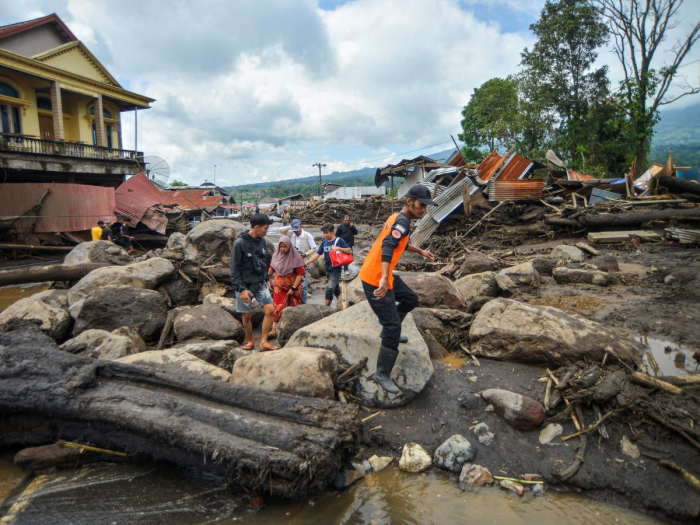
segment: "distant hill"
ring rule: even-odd
[[[244,201],[255,200],[265,197],[282,197],[297,194],[308,196],[318,194],[318,174],[307,177],[226,187],[239,201],[241,189]],[[323,174],[322,178],[324,183],[340,184],[344,186],[373,186],[377,167],[383,167],[389,163],[398,163],[402,159],[398,157],[376,167],[365,167],[360,169],[344,172],[334,172],[330,174]],[[455,148],[427,155],[439,162],[444,162],[453,152]],[[409,154],[407,158],[413,158],[419,154],[413,155]]]
[[[652,140],[650,157],[652,161],[664,163],[667,159],[669,150],[673,152],[674,163],[678,165],[688,165],[696,168],[700,166],[700,103],[681,109],[669,109],[662,112],[660,121],[654,128],[655,134]]]

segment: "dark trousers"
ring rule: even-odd
[[[382,327],[381,336],[381,346],[398,352],[399,340],[401,333],[401,324],[406,315],[414,309],[418,302],[418,296],[399,277],[394,275],[393,286],[382,299],[378,299],[374,296],[375,286],[362,282],[364,292],[372,309],[377,316]]]
[[[341,292],[339,284],[340,279],[341,275],[341,267],[335,267],[330,271],[327,270],[327,283],[325,291],[325,299],[328,301],[332,301],[334,296],[337,298],[339,297]]]

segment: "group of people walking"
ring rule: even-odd
[[[105,240],[110,242],[114,242],[113,236],[112,225],[110,221],[105,222],[99,219],[96,226],[91,229],[91,235],[93,241]],[[130,234],[129,228],[125,223],[121,223],[119,230],[119,240],[121,245],[127,252],[130,256],[132,254],[133,250],[132,242],[134,238]]]
[[[231,258],[231,281],[236,294],[236,309],[242,316],[246,337],[244,348],[251,350],[255,347],[252,330],[252,298],[256,299],[265,311],[259,350],[275,350],[279,348],[268,341],[276,335],[277,325],[284,309],[305,303],[308,297],[308,284],[306,266],[323,256],[327,275],[324,304],[328,305],[340,295],[339,282],[347,267],[333,265],[331,254],[334,250],[351,255],[357,230],[347,215],[336,230],[332,224],[324,224],[321,229],[325,240],[317,246],[310,232],[305,232],[299,219],[292,220],[290,225],[279,230],[283,234],[268,266],[267,261],[267,245],[264,238],[272,221],[267,215],[259,213],[252,216],[250,230],[240,235],[233,244]],[[412,220],[419,219],[425,214],[428,205],[436,205],[427,187],[416,185],[407,192],[405,207],[388,218],[365,260],[359,273],[365,295],[382,328],[380,336],[381,340],[374,379],[385,391],[395,394],[401,392],[391,378],[391,372],[399,354],[399,344],[409,342],[401,333],[401,324],[406,316],[418,304],[418,296],[393,271],[405,250],[435,261],[432,253],[409,244],[410,225]]]

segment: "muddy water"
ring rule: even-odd
[[[437,523],[472,523],[605,524],[648,524],[661,522],[642,514],[597,502],[581,496],[548,492],[542,498],[534,498],[528,494],[522,498],[495,488],[487,488],[472,494],[460,492],[456,480],[439,471],[420,475],[401,473],[394,465],[376,475],[368,476],[343,493],[328,491],[316,499],[293,502],[269,499],[261,510],[248,510],[250,496],[226,487],[187,479],[178,472],[164,467],[140,465],[94,466],[26,479],[12,467],[7,467],[10,455],[0,456],[0,479],[11,477],[21,478],[22,483],[4,503],[0,502],[0,516],[4,516],[2,523],[33,524],[57,523],[86,524],[144,523],[153,524],[208,524],[215,523],[288,524]]]
[[[0,312],[1,312],[18,300],[28,297],[40,292],[48,289],[48,285],[44,284],[33,284],[29,285],[13,286],[0,287]]]

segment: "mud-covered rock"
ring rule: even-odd
[[[599,256],[592,259],[590,263],[600,270],[606,272],[614,272],[619,271],[619,264],[617,260],[613,255],[608,254],[604,254]]]
[[[164,290],[170,300],[171,307],[187,306],[195,304],[197,297],[196,283],[187,280],[178,274],[175,274],[175,276],[165,281],[157,290]]]
[[[232,297],[226,297],[215,294],[209,294],[203,299],[203,304],[210,305],[222,308],[232,315],[233,315],[235,319],[242,323],[242,314],[236,311],[236,299]],[[257,328],[263,321],[265,315],[263,307],[255,300],[251,316],[251,323],[253,328]]]
[[[216,219],[202,222],[189,232],[186,237],[186,243],[184,249],[185,259],[191,262],[202,264],[208,260],[208,264],[217,264],[230,265],[231,246],[236,238],[248,229],[241,223],[226,219]]]
[[[458,274],[461,277],[472,274],[477,274],[487,272],[491,272],[497,270],[499,267],[498,261],[480,252],[471,252],[466,255],[459,269]]]
[[[556,266],[557,261],[555,260],[543,257],[536,257],[530,261],[537,272],[541,275],[551,276],[553,271]]]
[[[64,291],[58,291],[48,290],[19,300],[0,312],[0,327],[7,326],[24,320],[37,324],[43,332],[57,342],[62,341],[68,334],[72,323],[72,319],[66,307],[66,295]]]
[[[459,434],[455,434],[444,442],[435,450],[434,457],[434,464],[442,469],[454,472],[460,472],[464,464],[473,459],[475,454],[474,450],[470,442],[463,436]]]
[[[173,328],[178,341],[185,341],[193,339],[232,340],[243,341],[245,333],[242,324],[224,309],[211,305],[199,305],[179,313],[175,320]]]
[[[66,265],[75,265],[91,263],[100,263],[112,265],[125,265],[130,263],[131,259],[125,250],[120,246],[112,242],[100,240],[81,243],[71,250],[65,258],[63,264]]]
[[[171,349],[167,350],[158,350],[148,351],[128,356],[118,359],[119,362],[147,365],[159,370],[171,373],[183,373],[199,375],[213,380],[226,382],[230,380],[231,374],[200,359],[189,353],[179,349]]]
[[[573,269],[564,267],[554,268],[552,276],[558,284],[592,284],[600,286],[608,286],[610,283],[610,278],[608,273],[606,272],[595,270]]]
[[[550,254],[550,258],[557,260],[562,260],[574,262],[581,263],[586,261],[586,256],[584,252],[580,249],[578,247],[566,245],[560,245],[555,247]]]
[[[281,345],[285,345],[296,331],[301,328],[327,317],[337,312],[338,308],[329,306],[310,304],[303,304],[291,308],[289,307],[284,309],[277,328],[277,334],[278,340]]]
[[[413,473],[421,472],[428,469],[432,465],[432,461],[429,455],[419,444],[413,443],[404,445],[401,457],[399,463],[399,468],[403,471]]]
[[[187,235],[177,232],[173,232],[169,237],[166,245],[166,249],[177,252],[181,252],[184,251],[187,244]]]
[[[476,316],[472,323],[469,335],[473,351],[480,356],[509,361],[547,364],[552,366],[572,363],[585,358],[592,362],[600,362],[604,356],[607,349],[613,358],[636,364],[641,361],[643,350],[641,346],[633,340],[620,337],[604,326],[586,319],[570,315],[561,310],[551,307],[533,306],[509,299],[497,298],[486,304]]]
[[[418,296],[418,306],[428,308],[443,308],[460,310],[464,308],[465,304],[464,298],[453,282],[442,275],[435,273],[403,272],[396,272],[407,286],[413,290]]]
[[[425,386],[432,375],[433,368],[428,349],[410,314],[405,318],[402,328],[402,333],[408,336],[409,343],[399,345],[399,355],[391,374],[392,379],[401,390],[398,394],[388,394],[371,378],[375,371],[380,345],[380,336],[381,326],[366,300],[342,311],[297,330],[286,345],[290,347],[313,347],[333,350],[342,362],[352,365],[367,357],[367,365],[360,370],[360,377],[356,380],[354,393],[366,406],[387,407],[402,406],[411,401]]]
[[[167,310],[163,296],[155,290],[139,289],[128,286],[120,285],[118,286],[105,286],[94,291],[85,299],[75,322],[73,331],[74,337],[89,329],[103,329],[109,331],[122,327],[134,327],[145,341],[157,341],[166,321]]]
[[[500,389],[489,389],[482,392],[482,396],[486,401],[492,405],[496,413],[500,415],[509,425],[517,430],[524,431],[528,431],[533,430],[543,423],[545,416],[544,408],[540,403],[529,397],[516,393]]]
[[[489,485],[494,483],[494,479],[489,470],[483,466],[470,464],[465,464],[461,471],[459,479],[459,488],[463,491],[471,491],[476,488],[480,487],[484,485]]]
[[[251,355],[251,351],[243,350],[236,340],[197,340],[192,340],[177,344],[173,348],[185,351],[217,367],[230,371],[238,358]]]
[[[501,270],[496,276],[496,281],[500,289],[507,295],[513,295],[521,291],[531,291],[540,287],[540,277],[538,273],[530,262],[526,262],[518,265]]]
[[[489,272],[477,273],[468,275],[457,280],[454,284],[464,297],[468,303],[482,297],[494,297],[498,295],[499,291],[499,287],[496,281],[496,276],[495,272],[487,271]]]
[[[145,343],[133,328],[123,327],[110,332],[99,329],[86,330],[75,337],[67,341],[60,346],[61,350],[74,354],[95,358],[115,360],[125,356],[146,351]]]
[[[328,399],[334,399],[334,386],[333,379],[336,373],[338,360],[335,352],[316,348],[288,347],[281,350],[257,353],[238,359],[234,366],[231,379],[232,383],[245,386],[250,386],[267,390],[301,396]]]

